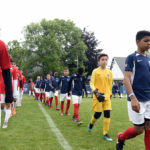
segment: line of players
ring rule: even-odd
[[[16,106],[20,107],[22,102],[23,89],[23,85],[26,81],[25,77],[23,74],[23,70],[19,70],[16,64],[8,54],[6,46],[3,41],[0,41],[0,48],[2,56],[1,61],[4,61],[0,63],[4,63],[4,64],[6,67],[6,69],[3,69],[3,65],[0,66],[0,97],[1,111],[5,113],[4,122],[2,128],[7,128],[8,126],[8,121],[12,116],[16,114]],[[3,72],[5,71],[6,73]]]
[[[70,69],[66,68],[64,70],[64,75],[59,78],[58,79],[58,74],[56,71],[52,77],[51,73],[48,73],[46,77],[46,79],[41,80],[40,76],[38,76],[34,86],[32,79],[31,78],[30,86],[30,90],[29,95],[33,92],[34,94],[35,91],[35,97],[38,102],[39,100],[39,99],[46,105],[50,108],[52,108],[52,102],[54,97],[55,99],[56,110],[58,110],[60,109],[58,105],[58,95],[60,92],[60,99],[61,105],[60,103],[61,109],[61,116],[64,116],[64,114],[68,116],[70,116],[69,110],[71,102],[71,90],[72,92],[72,99],[74,107],[74,109],[73,120],[78,124],[76,125],[81,125],[82,123],[79,118],[79,110],[80,104],[82,100],[83,91],[83,89],[87,96],[87,93],[85,85],[85,78],[83,74],[83,68],[79,68],[76,73],[70,76],[69,75],[69,70]],[[64,112],[64,104],[65,100],[67,100],[66,109]],[[33,91],[33,86],[34,88],[34,93]]]

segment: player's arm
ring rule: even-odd
[[[134,95],[131,83],[131,80],[130,82],[132,74],[134,65],[134,61],[132,56],[128,56],[126,60],[126,63],[124,75],[124,82],[123,80],[126,89],[130,97],[131,101],[132,108],[135,112],[139,112],[140,110],[140,105],[135,95]],[[131,95],[133,96],[130,96]]]
[[[73,76],[71,76],[68,84],[68,96],[70,96],[71,88],[72,86]]]
[[[90,86],[93,92],[96,90],[95,85],[95,71],[93,71],[92,74],[90,82]]]
[[[10,61],[6,46],[1,40],[0,47],[0,53],[1,51],[0,56],[0,66],[2,70],[2,73],[5,85],[6,98],[6,102],[7,100],[9,101],[13,101],[12,85],[11,79],[10,66]]]
[[[83,77],[83,88],[86,94],[86,98],[87,96],[87,92],[85,84],[85,77]]]
[[[112,95],[112,90],[113,78],[112,71],[110,74],[110,98]]]

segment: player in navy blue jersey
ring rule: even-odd
[[[50,100],[51,108],[52,106],[52,101],[54,96],[55,98],[56,110],[59,110],[58,103],[58,92],[59,88],[58,84],[59,82],[58,73],[56,72],[55,71],[53,79],[51,76],[51,81],[52,79],[54,83],[53,83],[55,91],[54,89],[54,93],[52,90]]]
[[[40,80],[40,76],[38,76],[36,81],[35,82],[35,89],[34,87],[35,91],[35,97],[37,101],[39,100],[40,90],[41,81]]]
[[[150,32],[148,31],[139,31],[136,36],[137,50],[137,51],[129,55],[126,60],[124,78],[124,83],[128,93],[128,112],[130,121],[132,121],[133,125],[132,127],[128,128],[125,132],[117,134],[117,139],[116,150],[123,150],[123,148],[125,140],[133,138],[140,134],[142,134],[144,130],[145,132],[145,139],[144,137],[145,144],[145,148],[146,150],[150,150],[150,58],[146,56],[145,52],[150,48]]]
[[[46,76],[47,79],[45,81],[45,89],[46,101],[47,105],[51,108],[52,108],[52,103],[50,103],[50,99],[52,96],[53,92],[55,92],[54,85],[54,81],[51,77],[50,74],[47,74],[47,78]]]
[[[79,68],[77,71],[77,73],[72,75],[70,78],[68,90],[68,94],[69,96],[72,88],[72,98],[74,106],[74,111],[73,120],[77,122],[76,123],[79,125],[83,123],[79,120],[79,107],[82,100],[82,93],[84,89],[85,92],[87,96],[87,93],[85,85],[85,77],[83,75],[83,68]]]
[[[65,115],[66,114],[68,116],[70,116],[69,110],[71,101],[71,97],[69,96],[68,95],[68,84],[70,79],[69,72],[68,68],[65,68],[64,71],[64,75],[60,77],[59,81],[58,86],[60,86],[60,94],[61,108],[61,114],[63,117],[64,113],[64,101],[67,100],[66,109]]]

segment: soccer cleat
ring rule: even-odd
[[[64,116],[64,113],[61,113],[61,116]]]
[[[83,122],[79,120],[76,121],[77,125],[78,126],[79,126],[83,124]]]
[[[74,115],[73,117],[73,121],[76,121],[76,117]]]
[[[116,150],[123,150],[124,142],[120,140],[120,135],[123,134],[119,132],[117,135],[117,141],[116,146]]]
[[[91,120],[88,126],[88,131],[91,132],[93,127],[93,124],[91,124]]]
[[[108,136],[110,135],[106,134],[101,136],[103,137],[103,138],[108,141],[110,142],[114,141]]]
[[[60,110],[59,107],[56,107],[56,110],[59,111]]]
[[[65,115],[70,116],[72,114],[68,113],[65,113]]]
[[[12,110],[12,114],[15,115],[16,113],[16,109],[14,107]]]
[[[2,127],[3,128],[7,128],[8,127],[8,123],[6,122],[5,121]]]

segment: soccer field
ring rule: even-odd
[[[71,116],[60,116],[60,111],[55,111],[54,100],[53,101],[53,109],[50,109],[43,104],[42,105],[46,111],[51,117],[56,126],[65,138],[69,144],[72,148],[72,150],[115,150],[116,139],[116,135],[118,131],[124,131],[128,127],[132,125],[129,121],[127,111],[126,98],[119,99],[112,99],[112,107],[113,109],[111,113],[111,123],[109,135],[113,138],[113,142],[108,142],[101,138],[102,132],[102,117],[97,121],[91,133],[89,133],[87,127],[93,113],[91,110],[92,98],[84,98],[80,108],[80,119],[85,123],[81,126],[77,126],[73,121]],[[45,117],[38,104],[42,102],[36,102],[33,98],[29,98],[25,95],[23,98],[23,106],[17,109],[17,114],[10,119],[7,129],[0,129],[0,150],[63,150],[56,137],[49,125]],[[124,150],[144,150],[144,139],[143,135],[141,135],[132,140],[126,141],[125,145]],[[73,114],[73,106],[71,104],[70,113]]]

